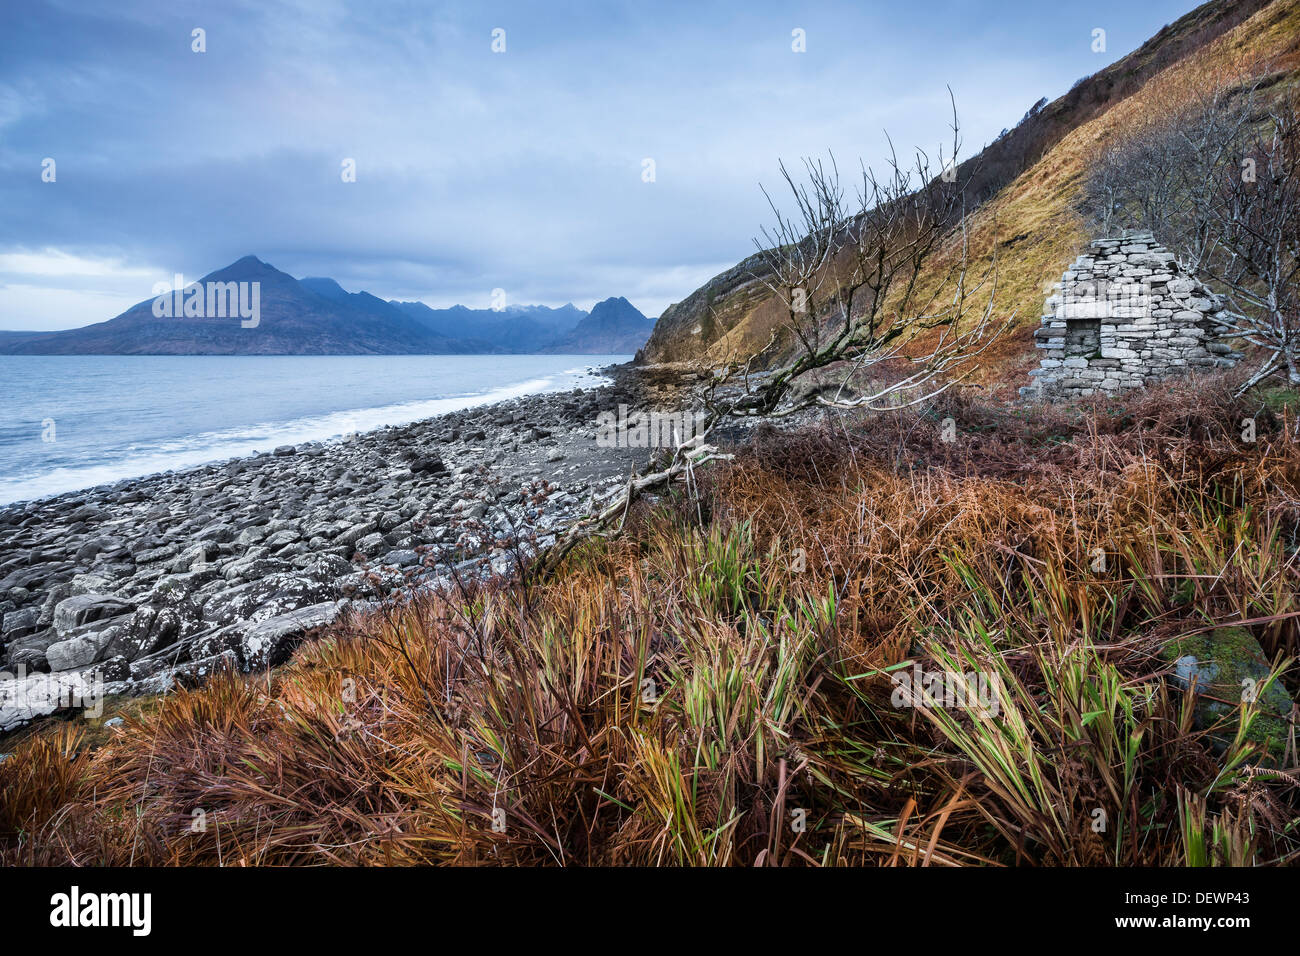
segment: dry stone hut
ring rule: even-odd
[[[1221,338],[1228,329],[1228,316],[1222,299],[1181,268],[1173,256],[1147,233],[1129,237],[1097,240],[1066,270],[1053,295],[1048,298],[1041,326],[1035,333],[1036,346],[1043,351],[1040,367],[1030,372],[1037,383],[1020,391],[1029,397],[1074,398],[1147,385],[1172,375],[1233,365],[1240,356]]]

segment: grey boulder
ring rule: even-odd
[[[107,618],[117,616],[134,610],[134,605],[116,596],[98,593],[86,593],[65,598],[54,608],[53,619],[53,626],[60,635],[65,635],[77,627]]]
[[[346,600],[322,603],[301,608],[270,618],[243,629],[237,650],[246,670],[258,670],[283,663],[308,632],[332,624],[349,604]]]

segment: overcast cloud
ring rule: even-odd
[[[900,147],[935,147],[945,133],[951,84],[964,126],[964,155],[972,155],[1042,96],[1057,97],[1075,81],[1125,54],[1195,5],[1191,0],[1094,0],[1089,5],[1006,2],[993,14],[963,2],[871,3],[422,3],[332,0],[231,2],[25,2],[4,3],[0,30],[0,329],[55,329],[101,321],[148,297],[154,283],[181,271],[191,280],[250,253],[296,276],[325,275],[384,297],[486,307],[494,288],[505,288],[510,303],[578,304],[622,294],[651,316],[748,254],[767,211],[757,183],[774,183],[778,159],[833,150],[839,159],[879,161],[887,128]],[[193,28],[206,30],[206,53],[191,52]],[[1092,52],[1092,30],[1106,29],[1107,52]],[[805,30],[807,53],[792,52],[791,31]],[[41,182],[43,158],[56,161],[56,182]],[[491,52],[493,29],[505,29],[506,52]],[[356,183],[341,182],[341,162],[356,162]],[[655,182],[641,180],[645,158],[655,161]]]

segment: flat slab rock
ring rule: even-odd
[[[100,620],[121,615],[134,609],[134,605],[114,595],[94,593],[84,593],[64,599],[55,606],[53,614],[53,626],[60,635],[68,634],[77,627]]]
[[[237,625],[230,628],[238,646],[163,672],[150,682],[134,682],[123,680],[105,680],[103,668],[95,667],[51,673],[38,673],[0,681],[0,733],[7,733],[37,718],[72,709],[84,709],[90,717],[97,714],[106,695],[131,691],[166,692],[177,682],[190,683],[192,679],[204,677],[220,666],[247,671],[259,670],[284,663],[307,634],[336,621],[352,602],[341,600],[304,607],[246,626]]]
[[[1293,703],[1280,681],[1267,682],[1271,668],[1263,650],[1250,632],[1243,627],[1221,627],[1210,631],[1178,638],[1162,648],[1161,657],[1171,665],[1174,684],[1183,690],[1191,686],[1196,697],[1194,721],[1199,729],[1207,730],[1212,747],[1217,753],[1223,753],[1235,738],[1246,702],[1254,705],[1255,713],[1244,739],[1258,746],[1257,758],[1261,763],[1274,764],[1283,756],[1291,727]]]
[[[280,664],[287,660],[303,635],[313,630],[333,623],[349,605],[350,601],[340,600],[303,607],[256,623],[244,629],[241,644],[241,656],[245,669],[256,670]]]

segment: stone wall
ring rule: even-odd
[[[1028,397],[1074,398],[1147,385],[1172,375],[1233,365],[1240,356],[1221,337],[1227,330],[1228,315],[1222,298],[1181,268],[1173,256],[1146,233],[1129,237],[1097,240],[1069,267],[1047,301],[1041,327],[1035,331],[1036,346],[1044,351],[1040,367],[1030,372],[1037,383],[1020,391]]]

